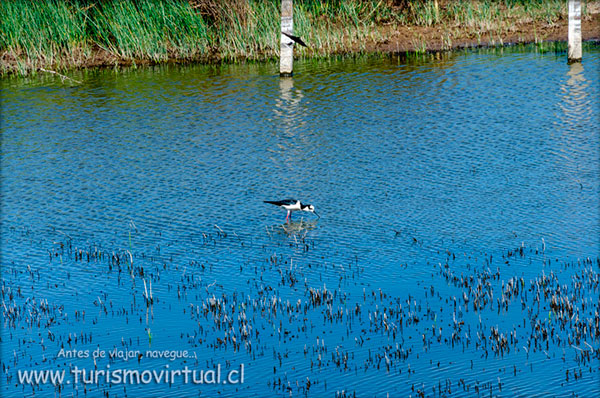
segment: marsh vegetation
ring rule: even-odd
[[[134,2],[115,0],[97,2],[89,0],[58,0],[38,2],[31,0],[0,1],[0,47],[2,51],[0,73],[26,75],[44,69],[59,71],[82,66],[199,61],[204,62],[254,60],[264,60],[277,57],[279,50],[279,1],[238,0],[225,3],[213,0],[142,0]],[[554,27],[566,14],[566,2],[561,0],[538,1],[534,0],[477,1],[433,0],[408,1],[396,0],[295,0],[294,30],[309,43],[309,49],[298,49],[297,55],[301,57],[318,57],[333,54],[372,51],[424,51],[431,48],[448,49],[472,41],[500,44],[509,38],[533,41],[543,38],[545,29]],[[596,2],[584,3],[583,13],[586,18],[597,8]],[[531,32],[519,32],[524,24]],[[413,31],[398,29],[411,27],[417,29]]]

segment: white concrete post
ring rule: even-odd
[[[287,44],[291,41],[281,32],[280,44],[280,77],[287,77],[292,76],[293,68],[293,44]],[[281,5],[281,31],[293,35],[293,0],[282,0]]]
[[[568,0],[568,15],[569,19],[568,26],[568,63],[580,62],[582,58],[582,45],[581,22],[581,0]]]

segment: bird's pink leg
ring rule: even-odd
[[[290,212],[291,213],[288,209],[285,221],[288,222],[288,220],[290,216]]]

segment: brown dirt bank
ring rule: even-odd
[[[389,27],[379,27],[382,40],[372,40],[366,44],[366,52],[395,53],[417,51],[439,51],[472,47],[535,43],[541,42],[566,41],[568,33],[568,20],[565,18],[551,24],[539,22],[519,23],[502,32],[492,30],[478,34],[470,33],[459,27],[449,28],[411,26]],[[600,13],[596,13],[582,19],[582,32],[583,40],[600,40]]]

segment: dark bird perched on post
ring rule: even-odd
[[[284,44],[290,45],[294,45],[292,44],[297,43],[301,45],[301,46],[308,47],[306,44],[300,37],[292,35],[282,31],[281,33],[290,39],[292,40]]]
[[[313,205],[301,203],[299,200],[293,199],[284,199],[286,200],[274,201],[264,201],[264,203],[272,204],[284,209],[287,210],[286,222],[291,219],[292,211],[305,211],[313,213],[320,218],[320,216],[315,212],[315,208]]]

